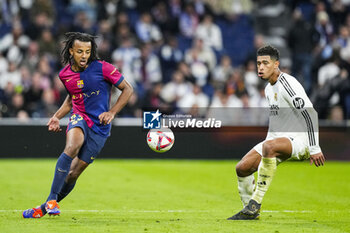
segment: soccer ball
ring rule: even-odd
[[[147,137],[147,143],[148,145],[153,151],[161,153],[165,152],[171,149],[174,143],[175,138],[173,132],[168,128],[162,128],[158,129],[152,129],[148,132]]]

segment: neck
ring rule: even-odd
[[[278,78],[281,73],[281,72],[278,68],[272,75],[269,79],[270,84],[273,85],[276,83]]]
[[[81,72],[85,70],[87,67],[88,66],[82,67],[77,66],[79,65],[73,64],[71,67],[73,71],[77,72]]]

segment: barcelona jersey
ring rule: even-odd
[[[109,136],[111,126],[110,124],[106,125],[101,124],[98,117],[100,114],[109,110],[110,97],[112,85],[118,86],[122,82],[124,78],[120,72],[112,65],[104,61],[95,60],[89,64],[89,65],[83,72],[77,72],[73,71],[70,65],[65,66],[59,73],[59,77],[72,99],[72,115],[79,115],[84,119],[88,127],[98,134],[105,137]]]

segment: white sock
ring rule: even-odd
[[[265,158],[263,157],[259,165],[258,171],[257,186],[257,187],[253,194],[252,198],[260,204],[261,204],[263,198],[270,185],[277,167],[276,158]]]
[[[237,176],[238,180],[238,189],[240,197],[244,207],[246,206],[251,198],[254,191],[255,185],[255,181],[254,174],[252,174],[250,175],[245,177],[241,177]]]

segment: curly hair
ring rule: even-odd
[[[86,33],[74,32],[67,32],[69,33],[65,33],[65,35],[66,39],[63,41],[64,47],[61,52],[61,61],[63,65],[70,64],[74,63],[71,55],[69,51],[69,49],[73,47],[74,41],[77,40],[84,42],[91,42],[91,54],[88,60],[88,63],[95,60],[99,60],[99,58],[97,54],[97,45],[95,41],[96,36],[91,35]]]
[[[278,49],[275,49],[277,48],[270,46],[272,45],[269,45],[259,48],[257,52],[257,56],[270,56],[271,59],[278,61],[280,56]]]

